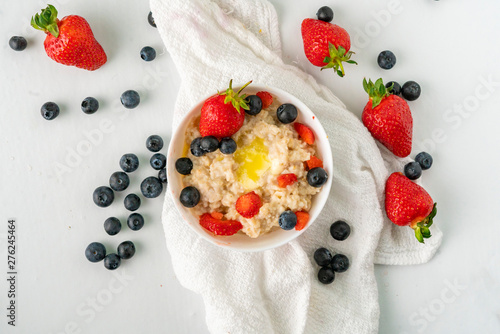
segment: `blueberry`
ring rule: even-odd
[[[247,103],[250,109],[244,111],[248,114],[254,116],[260,113],[262,109],[262,102],[261,98],[256,95],[251,95],[246,98],[247,99]]]
[[[98,100],[92,97],[86,97],[82,102],[81,107],[82,111],[86,114],[92,114],[96,112],[99,108],[99,104]]]
[[[156,28],[157,27],[155,23],[155,21],[153,17],[151,10],[148,15],[148,21],[151,26]]]
[[[433,159],[431,155],[426,152],[422,152],[416,155],[415,161],[419,163],[422,169],[423,170],[427,170],[431,167],[433,163]]]
[[[338,273],[344,272],[348,270],[349,266],[349,260],[345,255],[341,254],[336,254],[333,258],[331,264],[333,270]]]
[[[324,267],[320,269],[318,273],[318,279],[321,283],[325,284],[329,284],[333,282],[335,278],[335,273],[332,268],[328,267]]]
[[[314,259],[316,263],[320,266],[326,266],[330,264],[332,260],[332,255],[330,251],[328,249],[324,248],[320,248],[315,251],[314,255]]]
[[[391,94],[399,96],[401,95],[401,89],[402,89],[399,83],[394,81],[389,81],[385,86]],[[390,85],[393,85],[392,89],[388,89],[392,86]]]
[[[334,15],[333,11],[330,7],[326,6],[322,6],[318,11],[316,15],[317,15],[318,20],[324,21],[327,22],[331,22],[333,19]]]
[[[103,186],[96,188],[93,194],[93,200],[96,205],[100,207],[107,207],[111,205],[114,200],[114,193],[112,189],[108,187],[104,186]]]
[[[407,178],[411,180],[415,180],[419,178],[422,174],[422,169],[419,163],[415,161],[409,163],[405,165],[404,169],[404,173]]]
[[[14,36],[10,38],[9,42],[9,46],[15,51],[22,51],[26,49],[27,45],[27,41],[24,37],[18,36]]]
[[[298,113],[297,109],[294,105],[290,104],[284,104],[277,108],[277,117],[280,122],[284,124],[288,124],[291,123],[297,119]]]
[[[120,232],[121,228],[121,223],[118,218],[113,217],[109,217],[111,218],[106,219],[104,223],[104,230],[105,230],[107,234],[112,236],[117,234]]]
[[[141,214],[136,213],[132,213],[128,218],[127,220],[127,224],[130,229],[134,231],[137,231],[141,229],[144,225],[144,219]]]
[[[139,93],[133,90],[126,90],[121,96],[120,100],[123,106],[128,109],[132,109],[137,107],[140,102],[140,98]]]
[[[175,164],[176,171],[180,174],[183,175],[189,175],[191,172],[193,168],[193,164],[191,160],[192,159],[186,158],[188,157],[178,158]]]
[[[196,157],[200,157],[204,155],[206,153],[201,147],[201,142],[202,138],[201,137],[197,137],[199,138],[195,138],[191,143],[190,148],[191,153]]]
[[[199,191],[195,187],[189,186],[188,186],[181,191],[180,197],[180,201],[182,205],[188,208],[192,208],[196,206],[199,202],[201,197]]]
[[[128,176],[125,172],[124,172],[119,171],[114,173],[110,176],[109,183],[111,188],[115,191],[122,191],[126,189],[129,185],[130,184],[130,180]]]
[[[149,46],[145,46],[147,47],[142,48],[140,52],[140,57],[145,61],[149,61],[147,62],[154,60],[156,57],[156,53],[155,49]]]
[[[281,214],[279,218],[279,225],[282,229],[287,230],[291,230],[295,228],[297,221],[297,216],[293,212],[288,210],[282,213]]]
[[[130,153],[123,155],[120,160],[119,164],[123,171],[127,172],[128,173],[133,172],[137,169],[139,165],[139,161],[138,157],[134,154]]]
[[[148,137],[146,141],[146,147],[149,151],[154,152],[158,152],[163,148],[164,144],[163,139],[158,135],[152,135]]]
[[[156,170],[160,170],[166,166],[166,156],[160,153],[155,153],[150,159],[150,164],[152,168]]]
[[[142,181],[140,188],[143,195],[147,198],[154,198],[159,197],[163,190],[163,186],[161,182],[158,178],[154,177],[148,177]]]
[[[98,262],[104,259],[106,255],[106,250],[104,245],[100,243],[96,242],[91,242],[87,247],[85,251],[85,255],[87,259],[91,262]]]
[[[135,194],[130,194],[126,196],[124,200],[124,205],[127,210],[131,211],[135,211],[140,207],[141,203],[140,197]]]
[[[133,257],[135,253],[135,246],[133,242],[129,241],[125,241],[121,243],[120,243],[117,249],[118,256],[122,259],[129,259]]]
[[[351,231],[350,226],[345,222],[340,220],[333,223],[332,224],[330,228],[330,233],[333,238],[334,239],[340,241],[346,240],[349,236]]]
[[[421,88],[419,84],[417,82],[413,81],[408,81],[403,85],[402,90],[402,95],[406,100],[411,101],[418,99],[421,93]]]
[[[310,185],[314,187],[318,188],[322,186],[326,183],[328,179],[328,175],[326,171],[322,168],[320,167],[316,167],[308,171],[307,176],[307,180],[309,184]]]
[[[380,53],[377,60],[380,67],[387,70],[392,69],[396,63],[396,57],[393,52],[389,51],[390,50],[385,50]]]
[[[201,139],[200,144],[201,149],[208,153],[209,153],[213,152],[217,150],[219,146],[219,142],[217,138],[213,136],[206,136]]]
[[[237,144],[236,143],[232,138],[228,137],[224,138],[222,138],[219,145],[220,152],[224,154],[231,154],[235,152],[237,148]]]
[[[158,174],[158,179],[163,183],[168,183],[166,168],[164,168],[160,170]]]
[[[117,269],[120,265],[121,261],[120,257],[117,254],[113,253],[112,254],[108,254],[104,259],[104,264],[105,268],[110,269],[108,270],[113,270]]]
[[[60,110],[59,106],[56,103],[52,102],[46,102],[41,108],[41,115],[47,120],[52,120],[56,118],[59,114]]]

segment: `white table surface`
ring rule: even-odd
[[[89,72],[56,64],[45,55],[42,45],[45,36],[29,27],[29,18],[46,3],[36,0],[12,1],[0,10],[1,103],[0,160],[0,253],[2,278],[6,271],[6,228],[8,217],[17,219],[18,252],[17,325],[15,329],[5,324],[7,281],[0,279],[0,333],[206,333],[204,306],[199,296],[183,288],[176,279],[166,247],[160,218],[162,199],[146,200],[139,211],[145,215],[147,225],[138,233],[125,227],[116,237],[106,236],[101,225],[107,216],[115,215],[124,221],[127,213],[120,203],[124,195],[118,195],[115,204],[107,209],[97,208],[90,198],[95,187],[106,184],[111,173],[118,170],[118,161],[122,154],[133,151],[145,166],[149,155],[143,143],[149,134],[161,134],[167,143],[171,134],[170,123],[180,78],[156,31],[145,21],[149,10],[147,1],[90,0],[84,1],[53,0],[61,15],[78,14],[87,18],[109,57],[109,62],[97,72]],[[415,80],[421,84],[423,92],[419,100],[411,103],[414,119],[414,155],[423,149],[433,154],[435,162],[433,168],[425,173],[424,185],[440,206],[436,224],[445,232],[443,244],[433,261],[425,265],[401,267],[376,266],[381,308],[380,333],[500,333],[500,223],[500,180],[498,176],[500,132],[500,75],[498,34],[500,30],[500,4],[493,0],[434,1],[430,0],[294,1],[272,0],[279,14],[285,61],[297,64],[335,92],[358,117],[367,99],[361,85],[362,77],[400,81]],[[308,63],[301,48],[300,23],[304,17],[313,17],[319,7],[329,3],[335,10],[335,21],[350,32],[359,66],[346,66],[347,77],[340,79],[328,71],[320,71]],[[102,241],[110,250],[126,239],[135,240],[137,255],[115,272],[106,271],[101,264],[90,264],[82,254],[90,241]],[[126,89],[137,89],[143,100],[137,109],[128,112],[119,103],[119,97]],[[395,51],[398,61],[394,69],[387,72],[377,67],[376,56],[384,49]],[[51,123],[42,119],[39,109],[45,101],[56,101],[62,108],[60,116]],[[79,106],[85,96],[95,96],[102,104],[95,115],[83,115]],[[7,42],[11,35],[25,35],[29,41],[29,49],[19,53],[12,52]],[[139,58],[139,50],[146,45],[154,46],[160,54],[154,62],[146,63]],[[132,177],[131,189],[137,192],[140,179],[153,173],[150,168],[143,168]]]

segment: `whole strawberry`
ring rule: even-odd
[[[107,57],[101,45],[97,42],[89,25],[86,20],[82,17],[74,15],[67,16],[60,20],[56,17],[58,13],[54,6],[48,4],[47,8],[42,10],[41,14],[36,14],[31,21],[31,25],[36,29],[43,31],[48,34],[44,42],[45,51],[49,57],[59,63],[70,66],[74,66],[91,71],[96,70],[106,63]]]
[[[229,88],[224,92],[213,96],[206,100],[202,107],[199,125],[199,129],[202,136],[214,136],[220,139],[220,138],[229,137],[236,133],[243,125],[245,118],[245,112],[240,109],[249,110],[249,107],[245,101],[246,95],[244,94],[240,96],[241,91],[251,83],[251,81],[244,85],[238,92],[234,92],[232,88],[232,79],[229,84]]]
[[[370,98],[363,111],[362,116],[362,121],[374,138],[380,142],[398,157],[406,157],[411,153],[412,145],[413,120],[411,112],[409,107],[405,100],[398,96],[389,93],[390,89],[386,89],[381,78],[374,83],[370,80],[368,83],[365,78],[362,85]]]
[[[349,59],[354,52],[350,51],[350,37],[346,30],[339,26],[331,23],[319,20],[307,18],[303,20],[301,28],[305,54],[309,61],[316,66],[322,67],[322,69],[333,68],[341,78],[345,75],[344,68],[342,63],[346,62],[350,64],[358,64],[354,61]]]
[[[437,212],[436,204],[425,190],[425,189],[410,180],[401,173],[392,173],[386,182],[385,195],[385,208],[388,218],[395,224],[399,226],[409,226],[415,230],[415,235],[419,242],[424,243],[424,238],[430,238],[431,234],[429,228],[432,224]]]

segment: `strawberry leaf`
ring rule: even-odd
[[[59,37],[59,31],[57,15],[58,13],[55,7],[51,5],[48,5],[47,8],[43,9],[40,14],[37,13],[31,20],[31,26],[36,29],[52,34],[55,38]]]
[[[366,83],[366,78],[364,78],[363,83],[363,87],[364,89],[368,94],[372,102],[372,109],[378,106],[384,98],[390,95],[389,91],[386,88],[383,83],[383,80],[380,78],[375,81],[375,83],[372,82],[371,79],[367,82]]]
[[[345,74],[343,63],[344,62],[351,64],[358,64],[354,61],[350,60],[350,57],[355,53],[351,51],[347,52],[345,48],[341,46],[336,47],[330,42],[328,47],[329,53],[329,57],[325,57],[324,61],[325,65],[320,70],[331,68],[342,78]]]
[[[370,90],[368,86],[368,81],[367,83],[366,78],[364,78],[363,81],[363,87],[365,91],[365,92],[369,94],[370,92]]]
[[[415,236],[419,242],[424,243],[424,238],[430,238],[432,235],[429,228],[433,223],[433,218],[436,216],[437,212],[437,203],[434,203],[433,209],[432,210],[430,214],[422,221],[418,223],[417,224],[414,229],[415,231]]]
[[[415,236],[420,243],[424,243],[424,238],[421,232],[421,229],[420,228],[416,228],[415,231]]]
[[[236,109],[238,113],[241,113],[241,108],[245,110],[249,110],[250,109],[248,105],[245,101],[245,99],[247,96],[246,94],[240,95],[242,96],[239,95],[243,90],[245,88],[250,84],[253,82],[251,81],[247,83],[238,90],[238,92],[234,92],[233,88],[232,87],[232,82],[233,80],[231,79],[229,84],[229,88],[223,93],[217,93],[220,95],[225,95],[224,104],[229,104],[230,102],[232,106]]]

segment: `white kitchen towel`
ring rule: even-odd
[[[378,146],[358,118],[345,109],[344,104],[327,88],[316,83],[314,78],[296,67],[285,64],[281,58],[281,48],[277,16],[273,6],[265,0],[151,0],[151,7],[158,29],[182,79],[173,121],[174,130],[182,118],[199,99],[226,87],[230,79],[240,83],[250,81],[280,88],[301,99],[320,119],[329,137],[333,153],[334,163],[332,192],[322,213],[316,222],[296,240],[277,249],[251,254],[228,250],[212,245],[195,234],[176,211],[170,196],[166,196],[162,219],[168,248],[176,275],[183,286],[202,295],[205,303],[207,325],[212,333],[256,333],[260,334],[275,333],[291,334],[300,333],[320,334],[325,333],[377,333],[379,312],[377,288],[373,269],[374,263],[389,264],[416,264],[428,261],[440,245],[442,236],[438,229],[433,228],[433,237],[422,246],[415,240],[411,229],[397,227],[388,221],[383,210],[385,182],[391,171],[401,171],[403,164],[409,159],[397,159],[382,146]],[[347,255],[351,262],[350,270],[337,276],[333,285],[321,285],[316,278],[318,268],[312,258],[314,250],[322,246]],[[328,233],[330,224],[337,219],[343,219],[352,226],[352,234],[346,241],[335,242]]]

